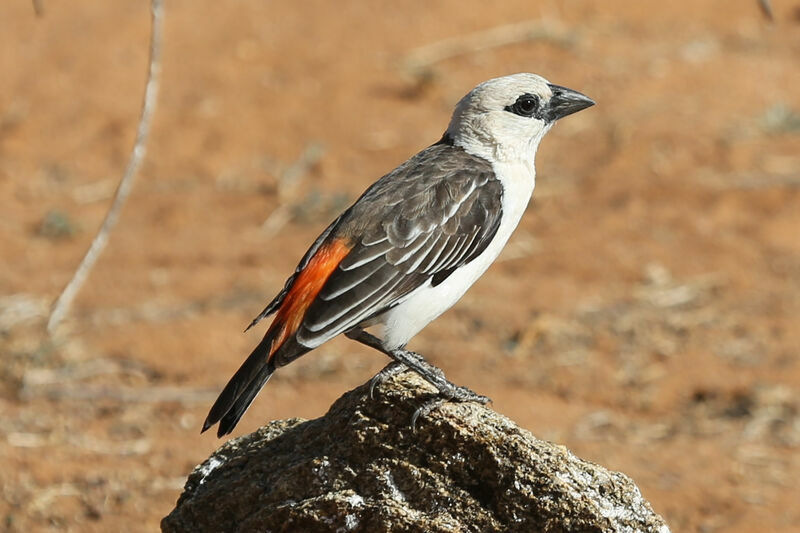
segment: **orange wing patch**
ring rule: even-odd
[[[274,320],[265,336],[273,335],[273,340],[269,355],[270,360],[278,348],[298,329],[308,308],[321,290],[325,283],[344,257],[348,254],[352,247],[346,240],[338,239],[322,245],[306,266],[298,275],[277,312]]]

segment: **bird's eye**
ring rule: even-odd
[[[539,99],[536,95],[528,94],[527,93],[520,96],[513,105],[505,107],[505,110],[524,117],[532,117],[536,115],[539,110]]]

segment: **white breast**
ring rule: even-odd
[[[394,349],[402,346],[434,319],[454,305],[495,260],[518,224],[528,204],[534,189],[535,181],[535,171],[532,162],[515,162],[513,163],[495,163],[493,167],[496,175],[503,185],[504,191],[502,202],[503,212],[499,228],[492,241],[480,256],[457,270],[439,285],[433,287],[430,282],[416,290],[401,303],[383,315],[379,321],[384,324],[383,338],[386,349]]]

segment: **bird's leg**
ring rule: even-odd
[[[347,337],[377,350],[391,357],[395,362],[412,369],[427,381],[437,388],[442,395],[449,397],[454,396],[453,391],[458,387],[446,379],[442,371],[424,360],[421,355],[410,351],[400,349],[390,350],[386,349],[380,339],[361,329],[355,329],[346,333]],[[401,370],[392,370],[390,366],[381,381],[399,372]]]
[[[347,337],[379,351],[394,359],[395,363],[382,371],[370,382],[370,396],[376,385],[380,384],[388,378],[403,371],[405,366],[410,368],[436,388],[441,396],[426,403],[415,412],[412,418],[412,425],[414,427],[419,416],[426,415],[446,401],[463,402],[468,402],[472,401],[485,404],[491,401],[488,397],[482,396],[467,388],[458,386],[446,379],[442,371],[429,363],[419,354],[411,351],[400,349],[389,350],[385,348],[381,340],[373,335],[361,329],[357,328],[346,332]]]

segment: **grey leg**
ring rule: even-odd
[[[389,377],[400,373],[404,366],[413,370],[424,379],[437,388],[441,397],[427,402],[416,411],[412,417],[412,427],[415,427],[417,419],[421,416],[426,415],[447,401],[462,402],[476,402],[484,404],[490,402],[489,398],[478,394],[467,388],[458,386],[447,380],[442,371],[434,366],[426,362],[420,354],[402,349],[387,350],[380,339],[361,329],[354,329],[346,333],[347,337],[379,351],[389,356],[398,364],[389,366],[375,377],[370,384],[370,392],[371,396],[374,387]]]

